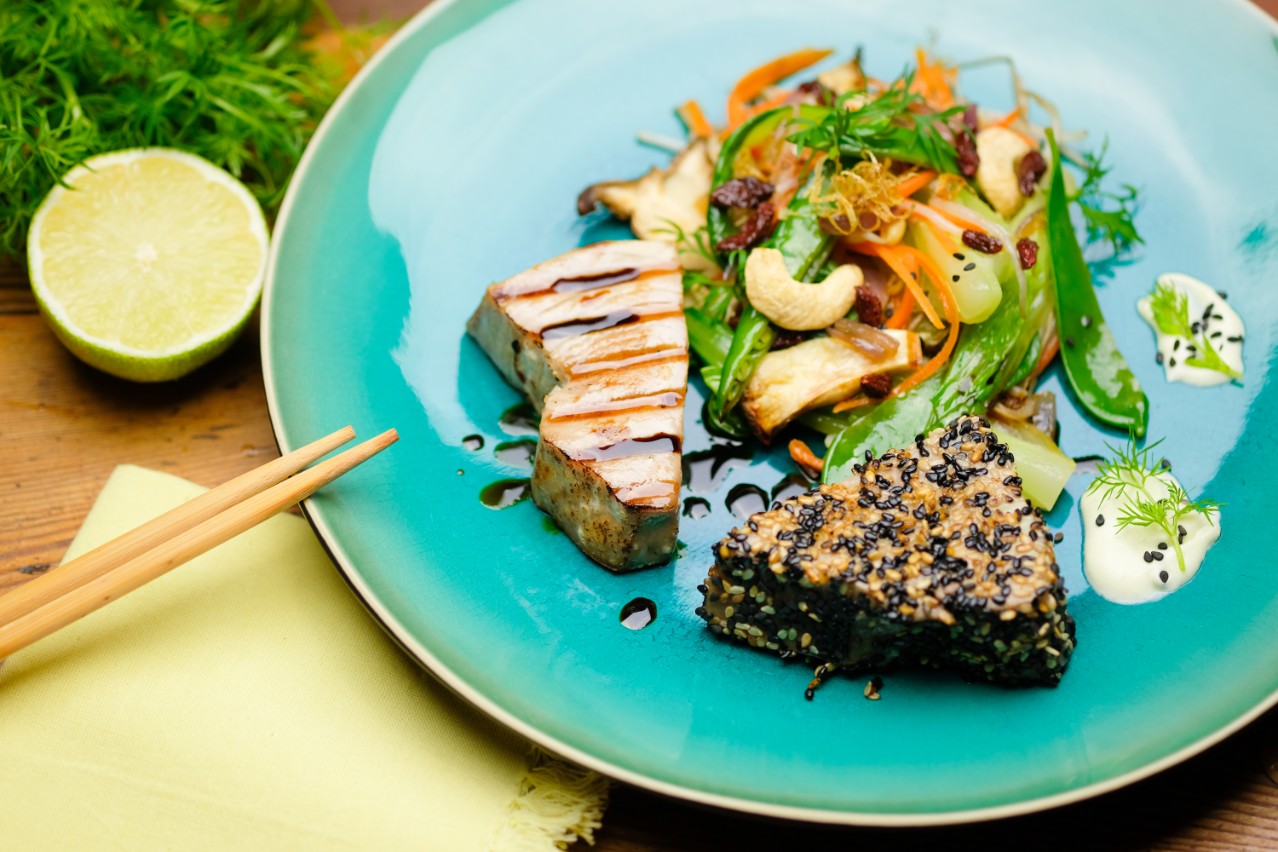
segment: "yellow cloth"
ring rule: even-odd
[[[297,849],[458,850],[548,849],[597,828],[606,798],[606,780],[543,754],[465,705],[398,651],[349,592],[304,519],[280,515],[7,660],[0,671],[0,846],[7,850],[87,849],[278,850]],[[66,556],[83,552],[200,493],[200,487],[166,474],[123,465],[110,478]]]

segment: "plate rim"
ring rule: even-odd
[[[1213,732],[1147,764],[1114,777],[1058,793],[987,807],[935,812],[879,812],[800,807],[714,793],[652,777],[618,765],[563,742],[496,704],[446,665],[396,619],[367,584],[320,511],[308,498],[299,507],[349,588],[390,639],[437,680],[480,712],[531,742],[611,778],[673,798],[737,812],[817,824],[875,827],[922,827],[966,824],[1036,813],[1087,800],[1130,785],[1179,764],[1231,736],[1278,703],[1278,686],[1250,708]],[[298,190],[322,140],[371,74],[391,55],[446,10],[470,0],[433,0],[398,29],[341,91],[317,127],[294,171],[271,233],[259,314],[260,351],[265,395],[274,439],[281,454],[296,448],[286,441],[273,364],[271,324],[280,256],[278,239],[286,230]],[[1278,22],[1249,0],[1229,0],[1236,9],[1241,6],[1278,40]]]

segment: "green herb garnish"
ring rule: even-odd
[[[914,72],[907,72],[885,91],[855,109],[848,108],[848,101],[867,97],[866,90],[850,92],[840,97],[836,107],[821,120],[790,136],[789,140],[801,146],[839,157],[858,159],[871,154],[934,169],[941,172],[960,173],[955,146],[941,129],[952,119],[963,112],[964,107],[958,106],[939,112],[914,111],[926,105],[922,95],[909,91]]]
[[[130,147],[162,146],[179,148],[205,157],[242,180],[270,213],[278,206],[298,157],[337,89],[336,73],[302,44],[301,29],[324,6],[320,0],[274,0],[260,3],[235,0],[6,0],[0,6],[0,167],[6,177],[0,189],[0,259],[23,255],[28,222],[44,196],[70,168],[91,155]]]
[[[1181,337],[1190,340],[1196,354],[1183,360],[1187,365],[1220,372],[1235,380],[1242,380],[1243,374],[1224,361],[1202,328],[1196,333],[1190,318],[1187,295],[1168,283],[1159,279],[1150,298],[1150,309],[1155,324],[1162,333]]]
[[[1145,243],[1134,225],[1134,217],[1139,205],[1139,190],[1131,184],[1123,184],[1118,192],[1103,189],[1102,183],[1112,169],[1103,163],[1108,145],[1107,139],[1098,153],[1087,152],[1083,153],[1084,177],[1076,192],[1070,196],[1070,200],[1076,202],[1083,215],[1089,242],[1108,242],[1113,257],[1121,257],[1132,251],[1136,245]]]
[[[1163,462],[1153,462],[1153,451],[1162,441],[1138,449],[1133,436],[1124,449],[1108,446],[1114,457],[1101,463],[1096,477],[1087,490],[1101,489],[1104,501],[1117,497],[1122,500],[1117,521],[1118,530],[1130,527],[1160,529],[1168,538],[1176,555],[1180,571],[1185,573],[1186,567],[1182,546],[1182,520],[1195,514],[1203,516],[1210,524],[1214,524],[1213,513],[1218,513],[1224,505],[1208,498],[1202,498],[1192,501],[1178,483],[1159,478],[1167,470]],[[1150,481],[1157,478],[1167,491],[1166,497],[1158,498],[1150,491]]]

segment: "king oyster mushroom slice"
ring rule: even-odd
[[[874,362],[852,347],[829,337],[815,337],[788,348],[773,351],[764,356],[747,384],[741,403],[741,409],[756,434],[766,443],[778,432],[803,413],[850,398],[860,389],[863,377],[875,373],[898,373],[916,366],[922,359],[919,337],[911,331],[889,330],[884,332],[898,340],[896,352],[882,360]]]
[[[688,236],[705,226],[715,157],[709,140],[697,138],[676,155],[665,169],[654,167],[641,177],[632,180],[600,182],[589,187],[578,197],[578,212],[585,216],[600,203],[615,216],[629,222],[634,233],[640,239],[661,241],[673,244],[677,241],[679,229]],[[709,272],[718,269],[708,259],[693,251],[682,250],[679,259],[683,268]]]

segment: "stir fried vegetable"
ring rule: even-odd
[[[816,73],[829,51],[803,48],[753,69],[733,86],[725,104],[726,124],[716,128],[695,100],[678,107],[693,149],[714,161],[702,190],[707,224],[695,234],[677,226],[668,230],[684,257],[697,256],[698,268],[684,275],[689,338],[710,396],[702,417],[713,432],[771,442],[794,420],[827,436],[828,451],[822,461],[799,439],[797,462],[833,481],[846,478],[860,458],[913,442],[916,436],[961,415],[999,413],[1000,426],[1030,459],[1024,487],[1033,500],[1050,508],[1073,467],[1053,442],[1054,405],[1043,406],[1050,423],[1008,416],[1059,354],[1082,408],[1105,425],[1143,433],[1148,404],[1104,322],[1070,215],[1070,203],[1080,207],[1088,238],[1125,253],[1141,242],[1132,220],[1137,204],[1133,187],[1110,193],[1100,183],[1109,171],[1099,156],[1070,154],[1085,172],[1072,197],[1066,193],[1062,156],[1053,130],[1035,123],[1030,112],[1041,110],[1059,134],[1060,119],[1050,102],[1025,89],[1011,67],[1015,104],[990,112],[963,98],[957,69],[919,49],[914,66],[892,82],[865,76],[860,57]],[[836,344],[858,350],[858,359],[816,357]],[[800,71],[813,76],[795,87],[785,81]],[[908,358],[887,333],[910,342]],[[881,337],[894,347],[875,347]]]

